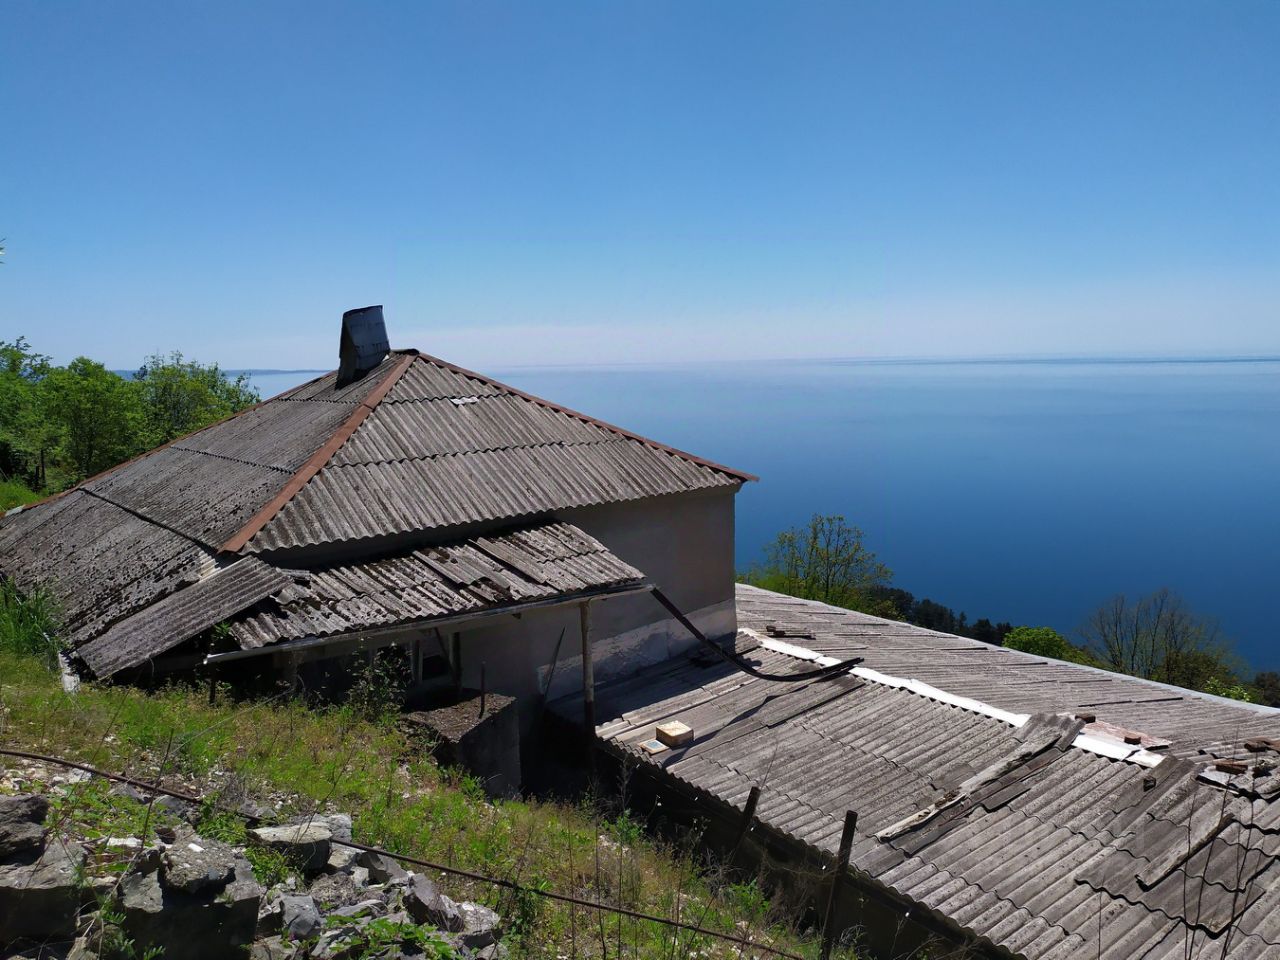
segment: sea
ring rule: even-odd
[[[516,367],[486,371],[505,382],[674,446],[759,476],[737,498],[737,564],[743,571],[759,561],[776,534],[817,514],[840,514],[865,533],[865,542],[894,573],[893,584],[977,618],[1051,627],[1076,638],[1090,612],[1118,593],[1135,597],[1165,586],[1181,594],[1193,610],[1215,620],[1250,668],[1280,670],[1280,358],[1224,359],[840,360],[579,367]],[[276,371],[251,375],[264,398],[312,377],[315,373]]]

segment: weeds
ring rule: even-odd
[[[55,667],[59,650],[56,606],[51,596],[41,588],[23,594],[10,580],[0,579],[0,652],[33,658],[49,670]]]
[[[7,744],[78,759],[145,780],[163,777],[180,789],[229,798],[248,796],[267,800],[288,816],[342,809],[353,814],[355,839],[489,876],[515,879],[523,888],[553,890],[630,907],[773,944],[794,953],[816,955],[817,943],[794,932],[793,919],[751,885],[733,887],[707,865],[696,833],[674,846],[654,839],[626,805],[625,786],[606,817],[601,798],[576,804],[550,803],[534,799],[489,801],[475,778],[439,766],[383,715],[370,722],[345,707],[310,709],[295,701],[208,704],[207,691],[174,686],[150,692],[86,683],[76,697],[62,693],[55,675],[33,668],[31,658],[0,652],[0,736]],[[585,959],[595,957],[670,960],[692,955],[717,960],[766,954],[648,922],[546,900],[529,891],[503,894],[501,888],[457,878],[449,880],[449,895],[490,905],[504,915],[512,957]],[[104,834],[135,836],[145,821],[145,804],[109,794],[102,783],[91,782],[74,791],[74,815]],[[285,879],[294,867],[249,842],[241,819],[206,805],[195,818],[201,835],[245,848],[259,880],[267,885]],[[377,958],[378,943],[363,956]]]

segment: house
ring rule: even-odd
[[[785,684],[758,680],[698,651],[600,685],[595,689],[598,746],[654,782],[667,812],[684,803],[724,849],[747,850],[778,877],[798,905],[825,903],[848,812],[856,814],[848,874],[837,890],[837,915],[870,956],[982,956],[1054,960],[1273,960],[1280,957],[1280,711],[1036,656],[739,584],[737,652],[771,673],[801,673],[858,656],[863,661],[842,676]],[[676,747],[654,742],[657,726],[680,721],[693,735]],[[581,715],[576,695],[550,706],[571,723]]]
[[[227,671],[266,669],[304,683],[322,683],[345,671],[351,657],[385,645],[410,650],[415,681],[440,676],[514,696],[523,702],[583,683],[581,630],[588,630],[595,677],[606,679],[670,657],[696,641],[648,592],[657,586],[708,636],[731,636],[736,628],[733,589],[734,495],[749,475],[662,445],[415,350],[390,350],[380,306],[344,315],[339,369],[96,476],[50,499],[0,519],[0,572],[25,589],[45,587],[58,602],[74,666],[99,678],[149,676],[211,664]]]

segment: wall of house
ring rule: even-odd
[[[737,629],[734,602],[734,491],[721,490],[561,512],[558,517],[583,528],[621,558],[642,571],[709,637],[725,636]],[[577,605],[533,610],[518,619],[508,616],[461,631],[462,683],[478,688],[482,663],[488,689],[519,698],[525,723],[531,725],[544,692],[552,699],[579,691],[582,683],[580,616]],[[692,649],[698,642],[648,593],[593,600],[590,613],[594,672],[598,684]]]

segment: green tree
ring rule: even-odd
[[[216,364],[208,365],[186,359],[177,351],[166,356],[158,354],[148,357],[133,378],[140,391],[145,445],[149,447],[162,444],[224,418],[257,402],[260,396],[248,383],[248,375],[241,374],[233,379]]]
[[[891,603],[876,593],[890,583],[893,573],[865,546],[863,531],[848,525],[844,517],[839,515],[822,516],[815,514],[806,526],[785,531],[767,548],[765,565],[749,573],[746,581],[775,591],[882,616],[894,616],[898,613]]]
[[[102,364],[80,356],[64,368],[52,368],[40,382],[34,412],[57,429],[60,435],[59,451],[74,480],[100,472],[140,452],[144,447],[141,441],[142,410],[136,385],[107,370]]]
[[[1280,673],[1273,671],[1263,671],[1256,675],[1253,682],[1258,694],[1257,702],[1272,706],[1280,706]]]
[[[1214,684],[1234,685],[1238,682],[1235,669],[1237,658],[1213,621],[1191,611],[1180,596],[1165,588],[1135,600],[1117,595],[1089,616],[1083,632],[1091,652],[1103,666],[1123,673],[1202,691]]]
[[[1093,658],[1072,643],[1055,629],[1045,626],[1038,627],[1020,626],[1009,631],[1005,636],[1003,645],[1009,648],[1037,655],[1075,663],[1093,664]]]
[[[0,341],[0,471],[5,477],[20,474],[38,485],[43,485],[45,462],[49,451],[31,414],[38,386],[50,369],[50,357],[34,352],[24,337],[11,342]]]

